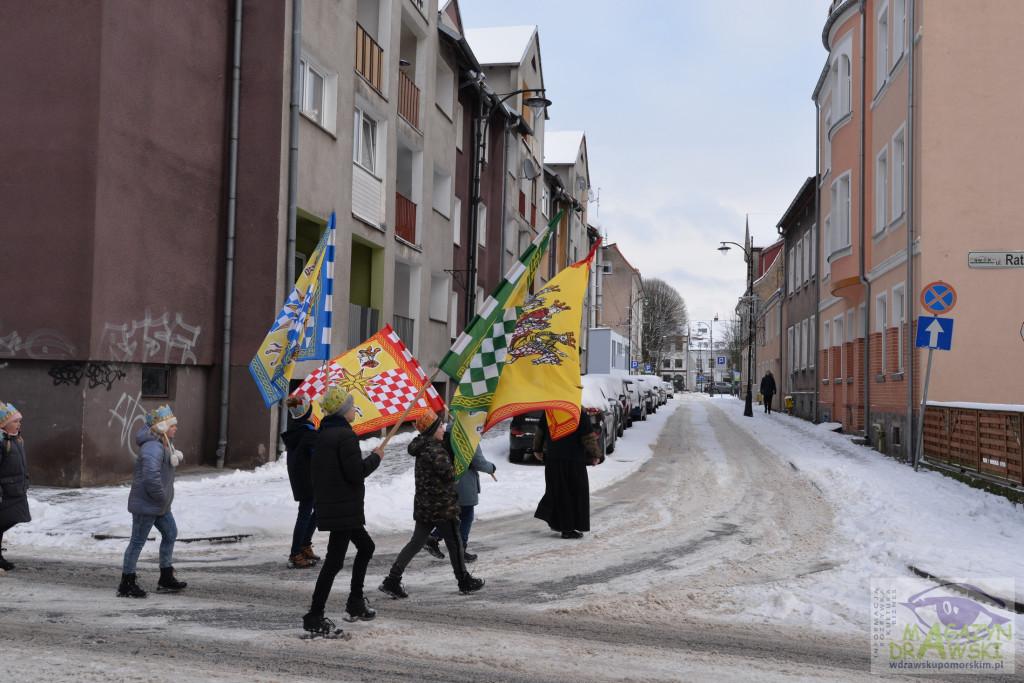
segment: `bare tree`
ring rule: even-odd
[[[644,309],[642,331],[642,359],[656,369],[661,367],[664,352],[672,338],[682,334],[682,330],[689,322],[688,311],[684,300],[676,290],[663,280],[656,278],[643,278],[643,285],[646,301]]]

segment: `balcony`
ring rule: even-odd
[[[416,239],[416,218],[417,206],[412,200],[405,197],[399,193],[396,193],[396,212],[395,233],[397,237],[412,245],[417,244]]]
[[[415,320],[397,314],[393,314],[393,329],[411,353],[414,352],[414,344]]]
[[[419,129],[419,109],[420,91],[408,76],[403,71],[399,71],[398,113],[403,118],[415,128]]]
[[[368,82],[378,93],[382,93],[383,69],[383,50],[363,28],[357,24],[356,56],[355,68],[357,72],[365,78]]]

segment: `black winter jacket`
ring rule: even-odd
[[[420,434],[408,446],[408,453],[416,458],[415,473],[414,519],[418,522],[431,523],[435,524],[457,518],[460,511],[457,495],[454,488],[455,482],[455,472],[451,454],[442,442],[429,435]]]
[[[311,466],[313,451],[320,432],[312,423],[304,420],[293,423],[291,427],[282,433],[282,438],[287,450],[287,468],[294,501],[308,500],[314,497]]]
[[[321,422],[321,430],[314,448],[312,462],[312,475],[318,528],[325,531],[346,530],[358,528],[365,525],[364,505],[365,491],[364,481],[380,464],[380,457],[372,452],[363,459],[359,446],[359,439],[347,421],[342,416],[330,415]]]

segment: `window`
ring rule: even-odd
[[[487,207],[483,202],[479,202],[477,210],[477,234],[479,246],[486,246],[486,241],[487,225],[486,221],[487,215]]]
[[[851,60],[849,55],[842,53],[837,61],[837,85],[835,97],[837,97],[838,111],[837,110],[838,118],[842,118],[852,112],[852,79]]]
[[[892,218],[895,219],[903,215],[905,208],[905,166],[906,162],[905,155],[905,128],[901,127],[892,140],[892,175]]]
[[[887,148],[883,148],[879,155],[876,157],[875,182],[875,228],[874,232],[876,235],[884,230],[888,222],[888,171]]]
[[[850,186],[851,174],[847,172],[833,183],[831,189],[832,243],[831,245],[833,252],[851,246],[851,207]]]
[[[816,274],[817,259],[816,248],[817,232],[816,225],[812,225],[808,236],[810,276],[813,278]]]
[[[837,381],[842,379],[842,372],[844,350],[843,346],[845,342],[843,325],[845,317],[841,314],[833,319],[833,346],[839,347],[838,356],[839,366],[835,378]]]
[[[802,260],[803,262],[802,253],[802,245],[798,239],[795,246],[794,264],[795,276],[795,287],[799,288],[803,281]]]
[[[805,370],[808,366],[809,356],[809,333],[808,320],[804,319],[801,323],[801,368]]]
[[[460,102],[456,102],[455,107],[454,116],[455,132],[456,148],[459,152],[463,150],[464,120],[464,110],[462,105]]]
[[[904,372],[904,355],[905,333],[906,311],[905,288],[903,284],[893,288],[892,303],[892,323],[897,329],[897,372]]]
[[[884,292],[877,296],[875,302],[876,332],[880,333],[881,339],[879,354],[881,359],[880,372],[884,375],[887,371],[887,341],[886,337],[887,323],[887,300],[886,293]]]
[[[454,233],[453,236],[453,244],[458,247],[461,243],[461,199],[455,196],[454,201],[454,207],[452,219]]]
[[[323,128],[333,131],[335,124],[335,115],[337,83],[337,74],[332,72],[324,65],[304,51],[300,59],[300,100],[300,109],[303,115],[314,121]]]
[[[833,119],[830,109],[825,112],[824,129],[824,146],[822,174],[825,175],[831,170],[831,139],[830,130]]]
[[[893,66],[901,58],[906,48],[907,34],[907,0],[894,0],[893,5],[893,11],[892,58]]]
[[[435,210],[445,217],[451,217],[452,194],[452,175],[445,169],[435,167],[433,173],[433,190],[432,205]]]
[[[791,247],[788,251],[789,270],[787,279],[788,285],[788,291],[792,293],[795,291],[795,273],[796,267],[795,248]]]
[[[860,336],[858,333],[856,325],[856,310],[851,309],[847,311],[846,330],[846,341],[851,342],[856,338]]]
[[[541,211],[542,216],[549,218],[550,216],[550,194],[549,189],[545,184],[542,188]]]
[[[165,366],[143,366],[141,376],[141,397],[165,398],[169,397],[169,386],[170,368]]]
[[[888,3],[883,3],[878,11],[876,19],[876,29],[875,33],[876,47],[875,65],[876,77],[876,91],[881,89],[887,79],[889,68],[889,42],[890,38],[889,31],[889,10]]]
[[[361,166],[371,173],[376,173],[377,159],[377,121],[357,106],[354,111],[353,146],[353,161]]]
[[[451,120],[455,111],[454,103],[455,99],[455,79],[453,71],[443,60],[439,58],[436,64],[436,73],[435,102],[438,108]]]
[[[832,236],[831,233],[831,215],[825,217],[824,222],[824,230],[823,232],[825,240],[824,247],[824,253],[826,260],[831,253]]]
[[[430,282],[429,317],[434,320],[443,321],[447,321],[448,317],[448,312],[447,305],[449,301],[448,278],[443,274],[439,274],[431,273]]]
[[[821,347],[824,354],[823,360],[824,366],[822,373],[822,377],[828,377],[828,363],[829,349],[831,345],[830,328],[830,321],[823,321],[823,329],[821,339],[822,340]]]
[[[805,284],[808,282],[811,276],[811,265],[813,261],[810,244],[810,233],[805,233],[801,240],[802,249],[803,255],[802,264],[803,280]]]

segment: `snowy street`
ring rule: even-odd
[[[375,589],[412,530],[412,459],[404,453],[409,434],[392,440],[381,468],[367,482],[367,525],[377,547],[365,584],[378,618],[352,625],[341,622],[352,555],[337,580],[326,613],[347,631],[345,639],[301,641],[300,616],[307,609],[317,570],[287,569],[285,558],[295,512],[283,462],[251,472],[181,473],[173,509],[179,529],[174,568],[190,586],[182,593],[129,600],[114,597],[131,516],[126,512],[127,487],[30,490],[33,520],[5,534],[6,556],[17,568],[0,576],[0,643],[9,680],[166,681],[199,678],[228,681],[329,680],[561,681],[664,680],[870,680],[870,580],[913,575],[910,566],[939,577],[1013,578],[1020,596],[1021,511],[1007,501],[941,476],[895,462],[821,426],[777,414],[742,417],[743,402],[735,397],[682,394],[625,433],[605,463],[590,470],[592,530],[580,541],[564,540],[531,515],[543,491],[543,467],[508,463],[506,431],[485,435],[484,452],[498,466],[496,482],[485,476],[469,549],[480,557],[470,570],[488,583],[472,596],[459,596],[449,563],[420,553],[403,577],[410,598],[394,602]],[[156,588],[156,541],[148,543],[139,562],[139,582],[146,589]],[[323,555],[327,534],[320,533],[313,547]],[[32,457],[31,433],[25,433],[28,456]],[[227,536],[230,541],[188,541]]]

